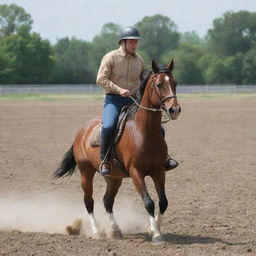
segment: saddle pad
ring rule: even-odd
[[[122,111],[121,111],[117,124],[117,128],[114,137],[114,145],[118,142],[122,135],[124,129],[128,114],[128,107],[123,107]],[[100,133],[102,124],[100,123],[94,127],[90,136],[90,145],[93,147],[98,147],[100,143]]]
[[[94,147],[98,147],[100,142],[100,136],[101,126],[102,126],[101,122],[95,126],[92,131],[90,137],[90,141],[89,141],[91,146]]]

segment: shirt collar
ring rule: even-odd
[[[128,54],[126,52],[123,48],[124,47],[120,46],[119,49],[120,52],[123,57],[128,57]],[[133,57],[137,56],[136,53],[133,55],[129,55],[129,56],[133,56]]]

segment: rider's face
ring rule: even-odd
[[[138,40],[134,39],[127,39],[126,42],[126,51],[127,49],[128,53],[133,54],[135,53],[138,43]]]

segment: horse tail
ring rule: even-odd
[[[55,178],[59,178],[65,175],[66,176],[71,176],[74,172],[76,168],[76,163],[73,152],[73,144],[70,149],[65,153],[64,157],[57,170],[55,171],[54,176]]]

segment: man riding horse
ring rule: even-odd
[[[97,76],[97,84],[103,87],[106,93],[104,102],[104,106],[102,118],[102,127],[100,141],[100,158],[102,162],[99,171],[103,176],[111,174],[111,166],[108,157],[108,151],[114,136],[119,115],[123,107],[132,105],[134,101],[128,96],[134,96],[139,88],[141,76],[145,69],[144,61],[141,56],[136,53],[136,50],[139,40],[142,39],[137,29],[133,27],[126,27],[120,35],[119,42],[120,47],[117,49],[110,52],[103,57]],[[168,157],[164,166],[166,170],[170,170],[178,166],[178,162],[170,157]],[[164,130],[162,129],[163,137],[164,135]]]

